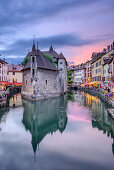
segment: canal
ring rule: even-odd
[[[13,96],[10,100],[10,108],[5,108],[0,110],[0,170],[90,170],[114,170],[114,122],[108,114],[107,111],[107,104],[102,102],[96,96],[92,96],[87,93],[77,91],[54,99],[48,99],[43,101],[37,102],[30,102],[22,99],[20,94]]]

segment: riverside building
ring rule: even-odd
[[[48,56],[39,50],[37,46],[37,48],[36,50],[35,43],[34,41],[33,44],[32,51],[27,54],[26,58],[28,58],[28,60],[23,69],[23,76],[22,95],[24,98],[32,100],[38,100],[53,97],[58,96],[67,91],[67,63],[65,58],[62,53],[58,54],[55,56],[54,57],[53,53],[55,53],[52,47],[51,48],[49,52],[51,52],[53,56],[49,56],[50,55],[48,52]],[[53,59],[55,57],[56,62],[53,61]],[[48,59],[52,58],[51,59],[51,60]]]
[[[4,60],[6,59],[1,60],[0,58],[0,81],[7,81],[7,75],[8,67],[8,63]]]

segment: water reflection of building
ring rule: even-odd
[[[22,106],[21,94],[19,93],[20,94],[16,94],[11,97],[10,100],[9,104],[10,108],[13,107],[18,107]]]
[[[92,112],[91,117],[92,115],[92,127],[95,128],[99,128],[97,129],[103,132],[103,134],[107,134],[107,137],[111,137],[111,139],[113,139],[112,147],[112,151],[114,155],[114,121],[110,116],[107,111],[107,110],[106,106],[107,107],[106,103],[99,101],[101,100],[96,97],[98,96],[94,96],[84,92],[83,92],[78,91],[74,92],[74,101],[79,103],[83,106],[84,105],[85,107],[89,107],[89,108]]]
[[[67,101],[65,96],[61,96],[61,97],[55,99],[51,99],[43,101],[37,102],[30,102],[23,100],[24,112],[22,121],[24,125],[26,130],[27,130],[31,133],[32,137],[32,146],[35,154],[37,147],[47,134],[52,134],[58,130],[62,133],[65,129],[67,122],[67,118],[66,111]]]

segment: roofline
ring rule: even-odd
[[[38,68],[47,70],[58,71],[58,69],[54,68],[56,69],[45,68],[39,67],[36,68]],[[25,70],[23,67],[22,71],[27,70],[31,69],[30,68],[29,66],[29,68],[25,68]]]

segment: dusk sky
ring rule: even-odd
[[[0,53],[3,57],[8,58],[24,58],[29,50],[30,50],[33,42],[33,35],[35,34],[36,39],[39,43],[39,50],[45,50],[49,49],[51,42],[55,50],[60,54],[61,50],[68,61],[72,61],[76,64],[83,62],[91,58],[92,52],[102,51],[106,47],[114,41],[114,0],[17,0],[0,0]]]

